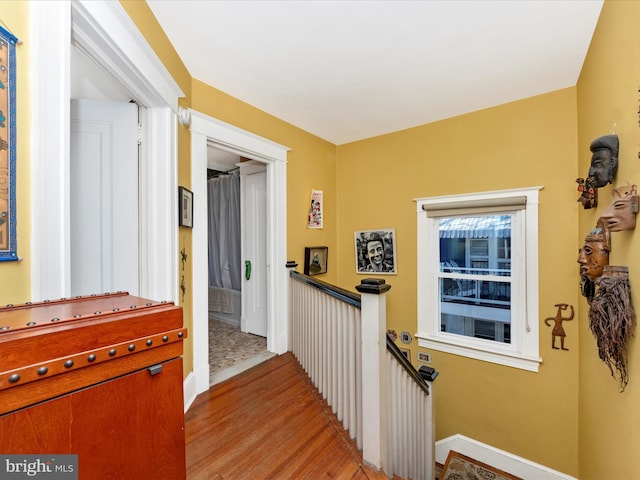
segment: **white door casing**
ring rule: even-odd
[[[71,288],[70,233],[70,90],[70,38],[140,105],[147,107],[146,156],[141,159],[140,222],[140,295],[150,298],[178,301],[177,212],[175,205],[177,186],[177,159],[176,118],[178,98],[184,94],[138,30],[119,2],[72,0],[74,1],[30,2],[31,30],[33,37],[31,58],[37,59],[32,65],[31,91],[32,211],[32,235],[31,250],[32,264],[31,299],[35,301],[69,296]]]
[[[208,300],[207,217],[206,190],[207,144],[266,164],[266,188],[267,192],[266,213],[267,239],[266,243],[267,325],[267,349],[279,355],[286,352],[288,343],[288,272],[286,267],[287,237],[286,182],[286,159],[288,148],[196,111],[191,111],[191,135],[192,173],[191,184],[194,195],[194,223],[192,235],[193,277],[193,326],[195,391],[197,395],[209,389]]]
[[[266,337],[268,332],[267,325],[267,289],[266,230],[266,172],[243,174],[243,167],[241,163],[242,247],[242,260],[249,263],[250,267],[245,263],[245,273],[243,277],[241,331]],[[246,275],[247,269],[250,268],[250,275]],[[265,165],[260,165],[263,169]]]
[[[71,100],[70,192],[71,296],[103,292],[126,291],[137,296],[139,291],[138,230],[138,158],[137,127],[138,107],[132,103],[112,102],[88,100]]]

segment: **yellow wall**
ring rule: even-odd
[[[614,184],[599,189],[599,207],[595,210],[579,210],[579,242],[583,241],[586,233],[595,226],[598,217],[611,202],[611,190],[614,186],[640,182],[640,161],[637,154],[640,149],[639,105],[640,69],[640,2],[606,1],[578,83],[578,147],[580,176],[586,176],[590,161],[589,143],[596,137],[610,133],[613,123],[620,140],[619,168]],[[599,360],[596,343],[588,327],[588,308],[585,300],[581,299],[580,328],[580,480],[624,480],[640,478],[640,467],[637,461],[637,451],[640,444],[640,362],[637,339],[633,337],[629,342],[629,365],[630,379],[626,390],[622,393],[603,362]],[[640,309],[640,239],[637,231],[612,232],[610,264],[628,266],[632,291],[636,312]]]
[[[22,303],[31,300],[31,277],[30,232],[31,228],[30,193],[31,166],[30,159],[30,135],[31,123],[29,119],[30,105],[30,84],[29,80],[30,70],[29,66],[30,54],[28,38],[29,34],[29,6],[26,2],[16,1],[2,2],[1,17],[4,26],[24,43],[16,47],[17,80],[16,87],[16,103],[17,139],[16,162],[17,242],[17,252],[22,261],[0,262],[0,304],[4,305],[8,303]]]
[[[185,95],[184,103],[188,106],[190,100],[191,76],[172,44],[160,26],[148,5],[145,1],[135,0],[119,0],[124,9],[134,22],[136,26],[165,66]]]
[[[614,121],[621,140],[619,181],[638,182],[640,137],[638,115],[640,2],[606,2],[578,87],[570,88],[458,117],[337,147],[192,78],[144,2],[125,0],[120,1],[187,96],[180,103],[291,148],[288,157],[288,258],[302,263],[305,245],[329,246],[329,271],[322,279],[352,290],[363,277],[355,274],[354,230],[381,228],[396,228],[398,275],[384,277],[393,287],[388,296],[388,327],[416,333],[416,218],[413,198],[529,186],[543,186],[540,197],[540,318],[555,315],[554,303],[570,303],[577,307],[579,320],[566,323],[568,352],[551,349],[550,328],[540,321],[540,353],[544,361],[538,374],[432,351],[433,365],[442,373],[435,383],[437,438],[460,433],[582,479],[621,479],[640,478],[633,461],[639,433],[637,408],[639,391],[634,373],[637,368],[635,339],[630,342],[630,382],[623,394],[599,359],[588,327],[586,302],[578,293],[577,249],[607,202],[610,186],[600,190],[601,208],[590,212],[578,207],[575,177],[586,175],[590,154],[587,147],[593,138],[609,131]],[[29,22],[27,1],[4,1],[1,20],[25,43],[18,47],[18,252],[25,260],[0,264],[0,303],[27,301],[30,293],[30,223]],[[630,265],[632,286],[637,280],[638,250],[634,232],[614,233],[611,264]],[[324,190],[324,230],[306,229],[307,208],[311,189]],[[179,127],[179,184],[190,186],[190,134]],[[191,231],[180,229],[179,244],[191,258]],[[187,328],[191,326],[191,297],[188,293],[183,304]],[[191,340],[186,341],[185,373],[192,369]],[[189,293],[192,267],[184,269]],[[417,348],[415,340],[410,347],[415,364]]]
[[[396,228],[398,275],[384,277],[392,287],[387,297],[387,327],[413,334],[417,331],[416,308],[416,218],[414,198],[541,185],[539,227],[540,317],[555,316],[555,303],[578,304],[578,275],[576,260],[577,218],[576,186],[577,152],[576,88],[571,88],[438,122],[338,147],[337,178],[337,197],[339,208],[338,233],[339,285],[351,289],[363,278],[355,274],[353,231],[363,229]],[[436,434],[439,439],[458,433],[465,435],[572,475],[578,472],[578,322],[565,323],[567,351],[551,350],[551,329],[540,320],[540,353],[544,361],[538,374],[432,351],[432,365],[441,373],[435,383]],[[415,363],[417,347],[415,339],[411,345],[411,356]]]
[[[335,163],[336,147],[332,144],[323,140],[236,99],[194,78],[193,85],[193,109],[206,114],[290,148],[287,157],[287,182],[288,260],[294,260],[299,264],[298,271],[302,271],[304,256],[304,246],[329,246],[328,273],[317,277],[325,281],[335,283],[339,266],[336,260],[336,240],[337,208],[335,190],[336,167]],[[324,214],[323,229],[307,229],[306,225],[309,201],[312,189],[323,190]]]

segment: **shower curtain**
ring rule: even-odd
[[[239,291],[241,290],[241,266],[240,193],[240,175],[235,172],[228,175],[222,175],[208,179],[208,226],[209,230],[208,243],[209,277],[209,285]]]

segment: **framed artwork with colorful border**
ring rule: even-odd
[[[18,260],[17,252],[16,209],[16,46],[18,39],[4,28],[0,27],[0,261],[13,261]]]

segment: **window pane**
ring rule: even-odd
[[[454,274],[511,276],[511,215],[488,215],[470,217],[447,217],[439,220],[440,271]]]
[[[440,268],[439,289],[441,320],[441,331],[472,337],[506,343],[510,343],[511,303],[511,215],[479,215],[440,218],[438,222],[440,245]],[[505,281],[487,280],[488,275],[496,277],[505,277]]]

